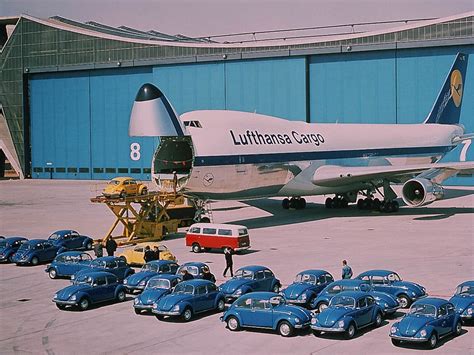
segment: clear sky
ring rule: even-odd
[[[202,36],[226,33],[268,30],[286,28],[296,28],[349,23],[449,16],[474,10],[474,0],[0,0],[0,16],[18,15],[24,13],[41,18],[45,18],[57,15],[83,22],[94,21],[114,26],[124,25],[143,30],[155,30],[171,34],[182,34],[190,36]]]

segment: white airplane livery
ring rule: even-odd
[[[219,110],[207,110],[188,112],[179,117],[161,91],[151,84],[144,84],[138,92],[131,114],[129,130],[130,136],[160,136],[160,143],[155,152],[152,165],[153,179],[161,189],[171,191],[174,178],[178,190],[195,201],[198,206],[204,206],[207,200],[235,199],[239,200],[277,196],[285,197],[282,202],[284,208],[304,208],[306,204],[304,196],[330,194],[326,201],[326,208],[340,208],[356,201],[359,194],[365,197],[357,201],[358,207],[364,209],[378,209],[385,212],[398,211],[397,197],[390,184],[403,184],[401,196],[408,206],[423,206],[443,197],[442,181],[461,171],[474,168],[473,162],[439,163],[440,159],[459,144],[474,138],[473,134],[464,134],[464,128],[459,121],[468,56],[461,53],[457,56],[431,111],[423,123],[417,124],[325,124],[296,122],[254,113]],[[373,196],[377,190],[383,197],[383,202]]]

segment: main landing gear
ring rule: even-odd
[[[382,212],[386,213],[397,212],[399,209],[399,203],[394,200],[381,201],[377,198],[368,197],[364,199],[359,199],[357,203],[357,207],[361,210],[373,210]]]
[[[333,198],[327,198],[325,202],[325,207],[330,209],[341,208],[347,208],[349,203],[349,202],[345,197],[340,195],[337,195]]]
[[[283,209],[304,209],[306,206],[306,201],[304,198],[300,197],[293,197],[290,199],[286,198],[282,200],[282,205]]]

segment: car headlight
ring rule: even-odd
[[[126,279],[124,279],[123,282],[124,285],[127,285],[128,284],[128,280]]]
[[[298,323],[296,324],[300,323],[300,320],[298,318],[296,318],[294,319],[295,323]]]
[[[242,289],[239,289],[235,291],[234,294],[237,295],[241,295],[242,293]]]
[[[411,293],[412,296],[416,296],[416,294],[413,290]]]
[[[153,309],[157,309],[158,307],[157,303],[153,303],[152,307]]]
[[[393,334],[397,332],[397,327],[396,326],[392,326],[390,332]]]
[[[338,327],[341,328],[345,327],[344,326],[344,321],[342,320],[341,319],[338,323]]]
[[[179,311],[180,309],[179,305],[175,305],[172,310],[173,311]]]
[[[281,291],[280,290],[279,295],[280,295],[284,297],[285,296],[283,292]]]
[[[384,302],[382,305],[383,308],[389,308],[389,307],[388,303]]]
[[[139,284],[139,286],[145,286],[146,284],[146,280],[142,280]]]
[[[316,324],[318,320],[316,319],[318,318],[313,317],[311,320],[311,324]]]
[[[75,301],[77,297],[75,294],[71,296],[70,299],[71,301]]]
[[[75,275],[72,275],[71,278],[71,280],[74,280],[75,279]]]
[[[422,330],[421,330],[420,334],[422,337],[426,337],[427,333],[425,329],[424,329]]]
[[[134,299],[134,304],[139,304],[139,299],[137,298]]]
[[[467,309],[467,314],[472,315],[473,312],[473,308],[471,307]]]
[[[307,298],[306,292],[305,294],[304,292],[301,296],[301,300],[305,301]]]
[[[56,292],[53,297],[53,299],[57,299],[58,298],[58,294]]]

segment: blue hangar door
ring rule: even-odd
[[[149,137],[128,137],[129,116],[135,96],[141,84],[152,81],[152,68],[121,68],[112,70],[99,70],[79,72],[38,74],[33,76],[29,83],[30,105],[32,174],[32,178],[79,179],[109,179],[116,176],[130,176],[144,180],[150,179],[150,171],[152,156],[157,143],[156,139]]]

